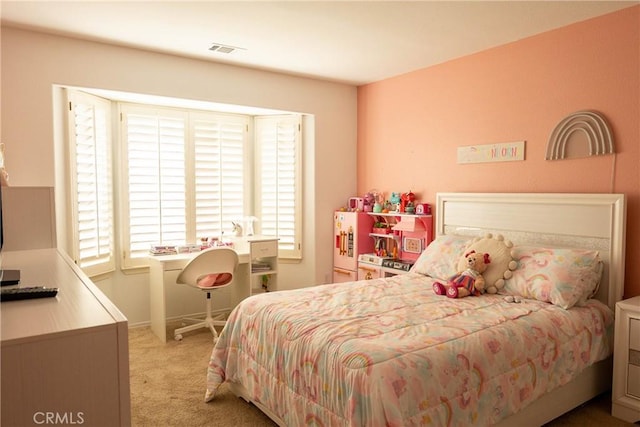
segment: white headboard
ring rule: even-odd
[[[502,234],[516,245],[520,244],[556,247],[588,248],[599,250],[605,265],[600,288],[596,297],[614,310],[616,302],[622,299],[624,282],[626,208],[624,194],[533,193],[436,193],[436,236],[444,234],[455,234],[481,236],[487,233]]]

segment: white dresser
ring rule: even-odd
[[[631,423],[640,421],[640,296],[639,296],[616,303],[616,312],[614,362],[612,399],[612,415]]]
[[[82,272],[68,257],[54,249],[38,249],[2,253],[2,269],[21,269],[21,287],[40,285],[59,288],[58,296],[51,298],[2,302],[0,306],[1,328],[1,426],[26,426],[48,424],[107,426],[127,426],[131,424],[128,339],[128,323],[126,318]]]

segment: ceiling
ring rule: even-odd
[[[366,84],[437,64],[573,23],[635,5],[640,1],[351,1],[21,1],[2,1],[0,12],[3,25],[29,29],[149,50],[356,85]],[[213,52],[208,49],[214,44],[236,47],[231,53]]]

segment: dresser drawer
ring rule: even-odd
[[[628,369],[627,388],[627,394],[635,397],[640,399],[640,366],[636,366],[629,363]]]
[[[612,415],[630,423],[637,423],[640,419],[640,295],[616,303],[615,316],[615,337],[612,397]]]
[[[629,321],[629,349],[634,350],[640,351],[640,319],[631,318]]]
[[[628,367],[627,394],[640,399],[640,319],[631,318],[629,321],[629,336]]]

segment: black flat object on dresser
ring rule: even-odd
[[[0,270],[0,286],[9,286],[16,285],[20,283],[21,271],[19,270],[7,269],[3,269],[5,270]]]
[[[50,288],[39,286],[35,286],[33,287],[27,287],[7,288],[0,290],[0,302],[10,301],[41,298],[54,297],[58,294],[58,288]]]

